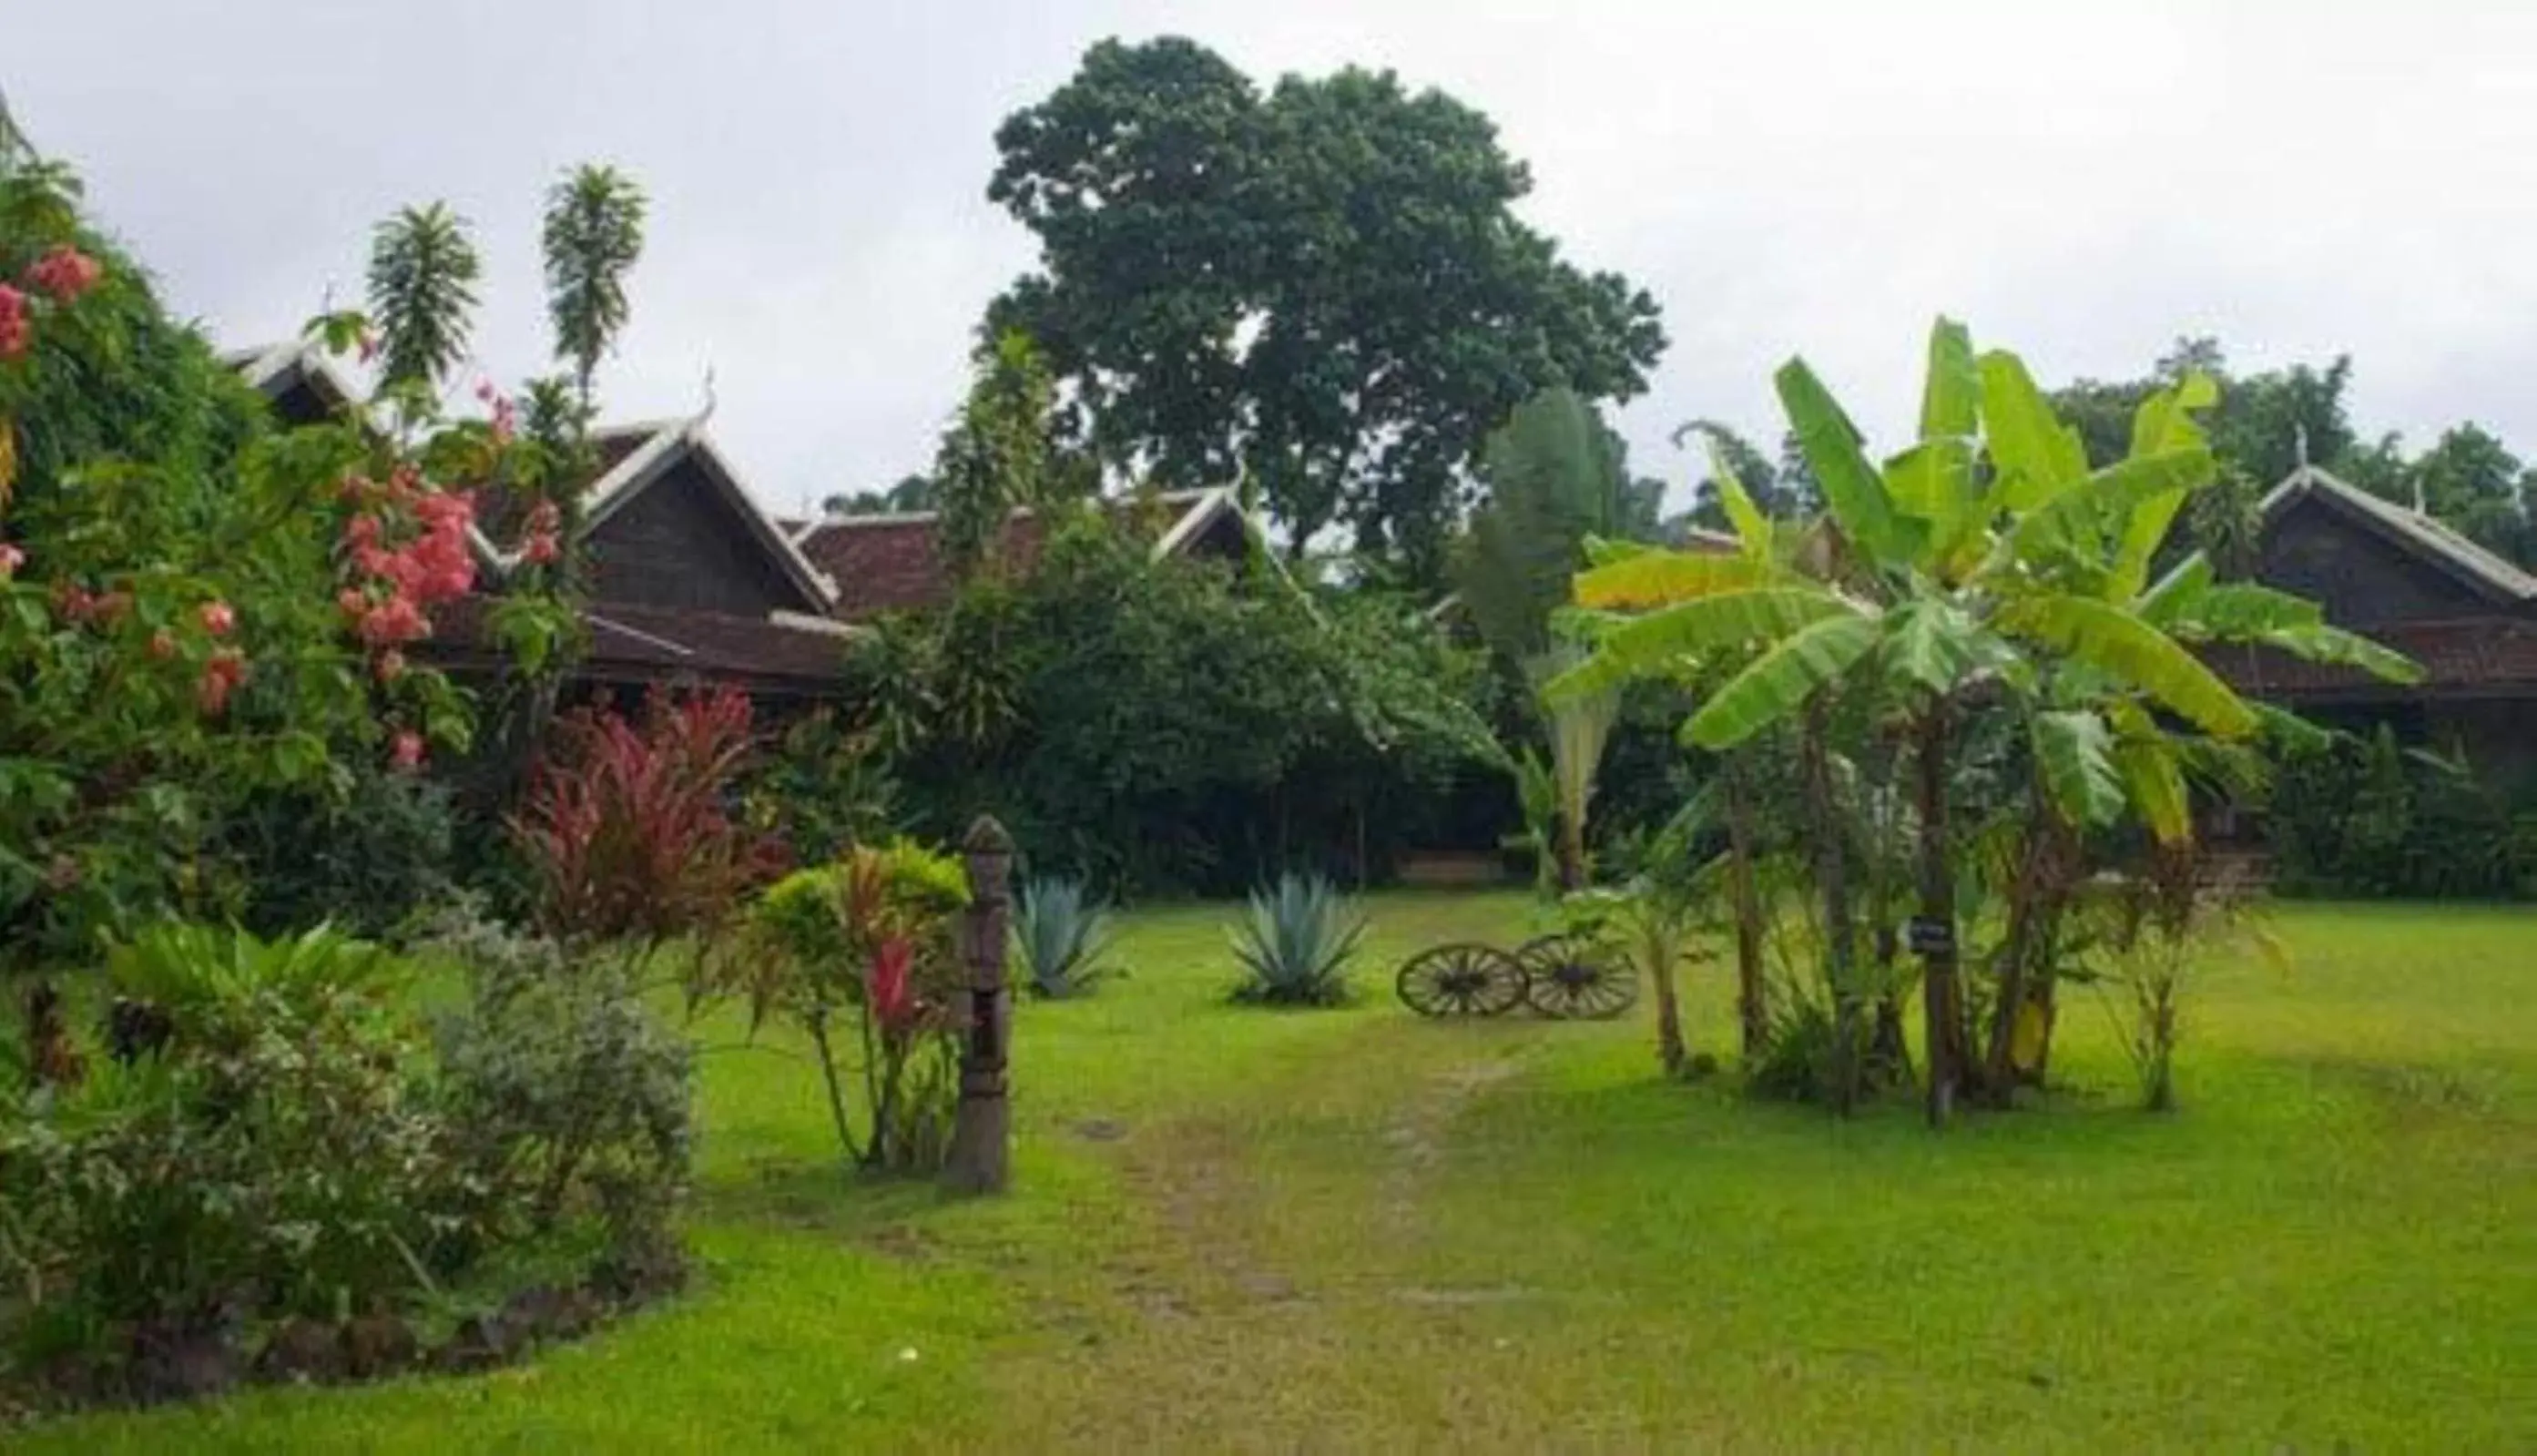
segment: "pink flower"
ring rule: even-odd
[[[490,431],[496,444],[508,444],[516,433],[517,422],[516,411],[512,401],[507,398],[498,398],[492,402]]]
[[[338,593],[337,601],[339,608],[347,617],[358,619],[367,612],[369,604],[367,596],[358,588],[348,587]]]
[[[61,244],[50,249],[26,271],[26,282],[66,305],[96,285],[102,275],[101,264],[67,244]]]
[[[13,577],[26,561],[26,553],[14,544],[0,543],[0,581]]]
[[[0,362],[12,361],[25,353],[32,336],[32,326],[28,318],[27,301],[23,292],[5,283],[0,283]]]
[[[420,766],[424,758],[425,746],[422,735],[411,730],[400,730],[391,739],[390,763],[397,771],[412,771]]]
[[[162,628],[153,633],[148,645],[149,656],[155,660],[165,661],[173,658],[177,650],[177,643],[173,633]]]
[[[233,609],[225,602],[216,600],[202,605],[199,615],[201,623],[206,631],[215,637],[226,636],[234,629],[235,615]]]
[[[222,714],[232,692],[245,675],[244,659],[233,649],[225,648],[216,651],[206,663],[197,685],[198,706],[205,715],[218,717]]]
[[[381,684],[392,684],[404,675],[408,667],[407,659],[401,650],[390,648],[380,653],[374,665],[374,674]]]
[[[557,539],[553,534],[542,532],[533,534],[528,538],[523,551],[524,560],[533,564],[548,564],[559,560],[561,554]]]
[[[496,397],[495,387],[489,377],[480,377],[475,388],[475,396],[481,403],[491,404]]]

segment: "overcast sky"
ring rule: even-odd
[[[280,337],[334,297],[356,300],[369,224],[402,203],[445,197],[475,221],[489,266],[478,352],[502,380],[547,367],[535,250],[540,192],[568,164],[607,159],[636,173],[655,199],[650,245],[633,284],[634,322],[603,382],[615,416],[691,412],[708,364],[718,375],[717,436],[770,505],[884,483],[927,463],[982,304],[1032,258],[1029,234],[983,200],[997,121],[1059,85],[1099,37],[1191,34],[1259,80],[1362,62],[1446,90],[1492,116],[1537,182],[1524,210],[1584,267],[1619,269],[1658,296],[1672,342],[1648,395],[1623,414],[1639,467],[1682,484],[1692,472],[1663,437],[1682,419],[1713,415],[1775,438],[1768,370],[1802,350],[1881,441],[1906,423],[1927,319],[1943,309],[2027,356],[2043,378],[2138,373],[2178,334],[2217,333],[2242,369],[2354,353],[2358,421],[2415,440],[2471,416],[2537,451],[2537,6],[2441,0],[2383,3],[1586,3],[1375,0],[1163,4],[1064,0],[91,0],[12,9],[0,83],[33,141],[84,170],[97,207],[225,344]]]

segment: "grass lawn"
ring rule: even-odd
[[[210,1408],[80,1419],[21,1434],[20,1450],[1092,1449],[2149,1449],[2537,1450],[2537,914],[2500,909],[2288,907],[2278,921],[2297,960],[2289,979],[2252,961],[2215,964],[2192,1005],[2176,1116],[2130,1111],[2127,1072],[2090,1000],[2068,1005],[2054,1069],[2077,1087],[2049,1110],[1983,1118],[1933,1137],[1902,1106],[1850,1122],[1656,1081],[1646,1010],[1617,1025],[1421,1024],[1389,1000],[1391,964],[1426,942],[1522,933],[1517,896],[1381,896],[1358,1006],[1337,1014],[1230,1009],[1220,906],[1138,914],[1120,956],[1135,973],[1089,1002],[1021,1008],[1016,1045],[1017,1193],[1002,1201],[945,1206],[925,1191],[843,1179],[811,1067],[761,1049],[708,1054],[694,1239],[705,1273],[689,1296],[512,1372],[353,1389],[258,1391]],[[1694,970],[1689,1021],[1699,1046],[1728,1049],[1727,991],[1716,966]]]

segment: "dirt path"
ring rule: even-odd
[[[1091,1303],[1048,1311],[1037,1352],[998,1369],[993,1382],[1008,1410],[1045,1412],[1031,1433],[1034,1446],[1051,1449],[1353,1450],[1444,1439],[1458,1427],[1455,1392],[1464,1378],[1487,1380],[1488,1355],[1512,1361],[1507,1345],[1464,1328],[1472,1315],[1533,1295],[1514,1281],[1439,1282],[1427,1275],[1429,1193],[1453,1162],[1457,1120],[1479,1099],[1520,1077],[1538,1034],[1528,1028],[1447,1028],[1391,1020],[1355,1030],[1334,1056],[1271,1088],[1251,1087],[1239,1102],[1126,1131],[1115,1155],[1134,1203],[1133,1230],[1107,1272],[1112,1286]]]

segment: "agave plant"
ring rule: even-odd
[[[1030,879],[1022,888],[1014,922],[1014,943],[1035,993],[1047,999],[1064,999],[1087,994],[1102,980],[1118,972],[1100,962],[1111,941],[1107,909],[1090,899],[1081,882],[1052,877]]]
[[[1232,931],[1233,950],[1249,975],[1234,991],[1236,1001],[1272,1005],[1334,1006],[1347,997],[1345,971],[1367,925],[1352,903],[1321,875],[1285,873],[1273,887],[1254,891],[1245,916]]]

